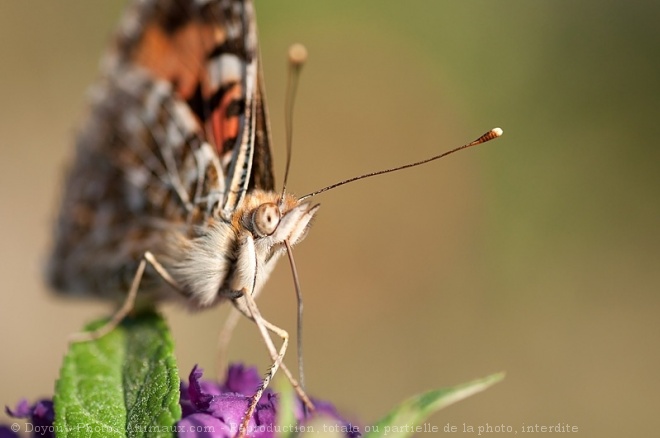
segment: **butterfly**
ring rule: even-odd
[[[125,303],[109,323],[94,334],[81,336],[82,340],[100,336],[114,327],[132,308],[174,297],[195,308],[209,308],[227,300],[260,327],[274,362],[252,401],[245,418],[247,422],[266,386],[280,365],[310,409],[314,408],[282,362],[289,334],[262,318],[254,301],[279,257],[305,237],[319,206],[275,190],[270,132],[259,56],[254,8],[250,0],[134,0],[124,14],[113,42],[102,63],[102,77],[91,92],[90,113],[77,138],[75,158],[67,176],[46,277],[54,289],[64,294],[93,296]],[[277,352],[265,330],[270,330],[284,339]]]
[[[250,0],[135,0],[127,9],[112,44],[103,61],[101,78],[92,90],[89,115],[78,136],[74,161],[68,172],[47,273],[49,283],[62,294],[99,297],[124,303],[107,325],[94,332],[80,335],[79,340],[93,339],[109,331],[133,309],[167,299],[180,299],[193,308],[209,308],[226,301],[256,323],[274,362],[251,400],[242,425],[244,430],[264,389],[280,367],[310,410],[314,407],[282,361],[288,342],[288,333],[263,318],[254,300],[263,287],[278,258],[304,239],[320,206],[310,201],[315,195],[353,181],[429,162],[454,152],[499,137],[501,130],[493,129],[475,141],[429,159],[344,180],[300,198],[275,188],[269,125],[259,55],[254,7]],[[280,349],[276,349],[267,331],[282,338]]]

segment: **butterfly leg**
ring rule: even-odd
[[[237,309],[256,324],[265,343],[268,349],[273,362],[257,392],[251,397],[250,402],[237,436],[239,438],[245,436],[250,418],[251,418],[262,395],[280,366],[286,376],[309,411],[313,411],[314,407],[309,398],[302,389],[297,381],[282,361],[288,346],[289,336],[288,332],[281,328],[269,322],[262,317],[252,295],[243,288],[244,306],[234,299],[235,308]],[[268,332],[269,330],[279,336],[282,340],[282,344],[278,352]]]
[[[280,365],[280,367],[286,376],[290,383],[305,406],[309,412],[313,412],[315,408],[313,404],[298,381],[293,375],[286,365],[282,362]],[[265,327],[270,331],[278,335],[284,340],[286,335],[288,341],[288,332],[274,325],[267,320],[263,320]]]
[[[176,289],[180,290],[175,281],[165,269],[155,258],[152,253],[147,251],[143,256],[139,264],[128,294],[119,310],[104,325],[93,331],[75,333],[69,336],[69,342],[73,343],[89,341],[101,338],[110,332],[119,325],[128,314],[133,310],[137,293],[148,262],[163,279]]]
[[[293,375],[284,362],[280,362],[280,367],[284,373],[297,394],[304,404],[308,411],[313,412],[315,409],[313,404],[298,381]],[[289,336],[288,332],[262,318],[262,323],[267,329],[281,338],[288,343]],[[256,323],[255,319],[248,313],[249,309],[245,309],[240,303],[234,302],[235,306],[235,309],[242,313],[247,318]],[[271,339],[270,343],[272,349],[268,346],[269,344],[268,340],[266,340],[267,347],[271,353],[271,357],[275,360],[273,353],[275,349]],[[254,303],[254,297],[250,296],[250,300]],[[269,335],[268,338],[270,340]]]
[[[227,370],[227,353],[232,333],[241,317],[244,316],[252,320],[251,316],[247,314],[243,314],[234,306],[230,312],[220,333],[218,343],[218,355],[217,368],[218,380],[222,380]],[[310,410],[314,409],[313,405],[297,380],[294,378],[292,373],[282,361],[280,367],[292,385],[307,408]],[[286,335],[288,338],[288,333],[267,321],[263,320],[264,324],[268,330],[281,336]]]

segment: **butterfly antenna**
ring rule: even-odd
[[[303,360],[303,329],[303,306],[302,289],[301,289],[292,249],[288,240],[284,240],[292,272],[297,300],[297,338],[298,372],[298,381],[302,390],[305,391],[305,384]],[[307,412],[307,408],[305,404],[303,404],[305,416]]]
[[[301,201],[346,184],[371,177],[384,174],[417,166],[431,162],[449,155],[464,149],[482,144],[499,137],[504,133],[500,128],[494,128],[484,134],[476,140],[440,154],[424,160],[395,167],[365,174],[347,179],[328,186],[316,191],[301,197],[298,201]]]
[[[296,92],[298,86],[301,69],[307,58],[307,49],[301,44],[294,44],[289,49],[288,55],[289,71],[287,83],[287,89],[285,99],[285,120],[286,138],[287,154],[282,192],[280,202],[283,202],[284,196],[286,192],[286,188],[290,167],[292,152],[293,126],[293,115]]]

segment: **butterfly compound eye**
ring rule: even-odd
[[[258,235],[262,237],[270,235],[276,230],[280,220],[280,211],[276,204],[272,203],[264,203],[257,208],[253,213],[252,220],[253,229]]]

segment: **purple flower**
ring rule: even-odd
[[[53,426],[55,414],[52,400],[48,399],[43,399],[31,406],[26,400],[21,400],[12,411],[9,407],[5,408],[7,414],[15,418],[19,418],[28,419],[31,424],[31,429],[34,437],[55,437]],[[6,436],[9,437],[13,435],[2,435],[2,429],[0,429],[0,437]]]
[[[183,415],[177,426],[179,437],[200,437],[231,438],[235,436],[251,397],[256,391],[262,381],[256,369],[238,364],[229,367],[226,380],[223,384],[200,380],[202,376],[202,370],[195,366],[190,374],[188,385],[181,383],[181,403]],[[263,394],[257,405],[256,410],[248,425],[249,436],[255,438],[271,438],[276,436],[277,428],[276,420],[279,404],[277,395],[269,387]],[[317,400],[312,400],[316,407],[315,416],[321,415],[335,420],[340,430],[344,430],[348,438],[355,438],[361,436],[356,427],[352,426],[340,417],[335,408],[330,403]],[[296,399],[294,414],[299,427],[311,420],[304,417],[302,401]]]
[[[0,438],[20,438],[18,434],[11,429],[10,427],[2,425],[0,425]]]
[[[188,384],[181,382],[180,404],[182,408],[182,418],[177,424],[178,436],[187,438],[194,437],[234,438],[250,401],[251,396],[255,393],[262,381],[256,368],[238,364],[230,366],[225,382],[221,384],[201,380],[203,373],[196,365],[190,373]],[[53,425],[54,419],[53,400],[43,399],[32,405],[26,400],[21,400],[13,410],[6,406],[6,413],[12,417],[27,419],[31,425],[32,437],[55,437]],[[272,438],[278,435],[277,415],[279,406],[278,395],[269,388],[264,392],[248,425],[248,436],[252,438]],[[344,431],[347,438],[355,438],[360,436],[358,428],[345,421],[331,403],[319,400],[312,400],[316,408],[314,415],[305,417],[302,402],[297,399],[293,408],[296,425],[286,425],[286,427],[303,427],[312,419],[321,416],[333,421],[334,430]],[[0,425],[0,438],[16,438],[20,436],[8,427]]]

